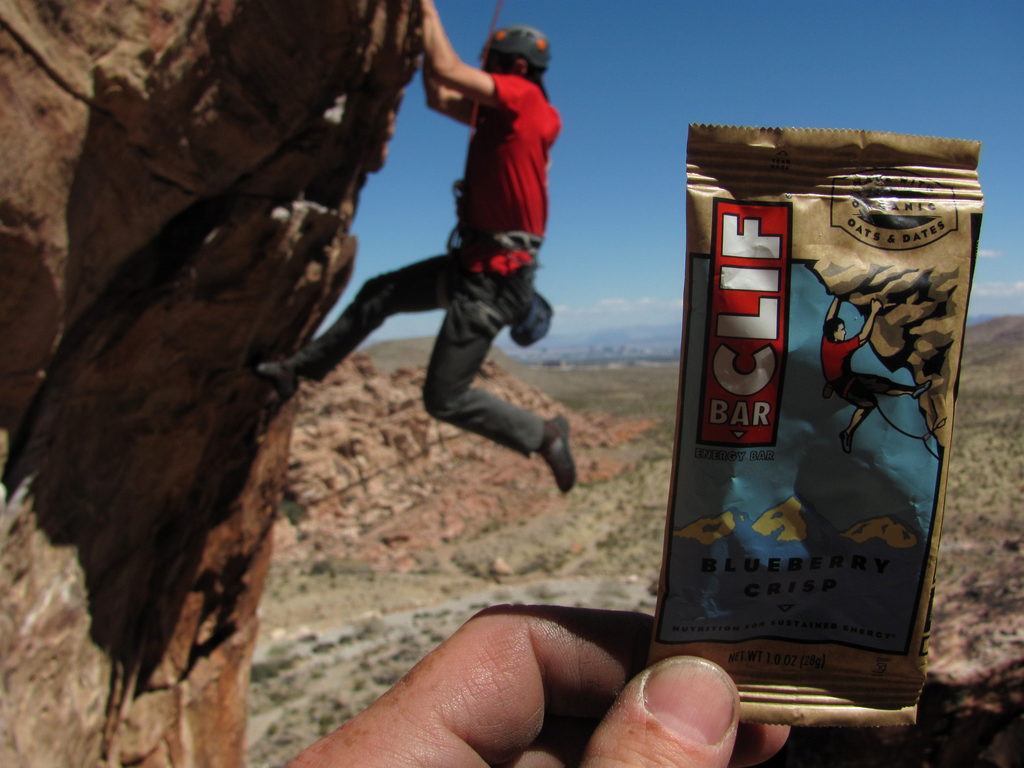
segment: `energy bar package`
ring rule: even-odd
[[[977,174],[979,143],[872,132],[696,126],[690,126],[687,153],[687,246],[683,343],[672,481],[652,660],[681,653],[709,658],[728,670],[741,692],[741,717],[747,721],[807,725],[889,725],[913,723],[926,669],[930,613],[961,352],[983,200]]]

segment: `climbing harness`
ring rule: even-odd
[[[460,248],[476,243],[485,242],[490,243],[505,251],[517,251],[529,253],[533,261],[520,267],[528,270],[538,268],[537,255],[544,239],[542,236],[523,231],[487,232],[458,223],[448,237],[447,252],[453,259]],[[523,312],[510,326],[510,336],[517,345],[525,347],[532,345],[544,337],[549,331],[554,311],[549,302],[535,289],[529,304]]]
[[[535,260],[544,240],[543,236],[538,235],[524,231],[514,231],[488,232],[471,227],[458,222],[448,237],[447,252],[452,253],[461,248],[478,243],[489,243],[503,250],[527,252]]]

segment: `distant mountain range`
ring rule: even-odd
[[[552,364],[559,363],[600,365],[612,362],[667,362],[677,360],[679,356],[681,333],[681,324],[674,325],[640,326],[606,329],[577,333],[553,333],[535,345],[525,348],[517,346],[506,334],[501,334],[496,345],[516,360],[531,364]]]
[[[550,366],[571,365],[638,365],[675,362],[679,359],[681,326],[661,325],[596,330],[588,333],[553,333],[535,345],[527,348],[519,347],[503,331],[496,343],[497,350],[507,356],[501,363],[507,367],[509,358],[521,364]],[[432,336],[376,342],[365,349],[374,356],[376,363],[387,370],[399,365],[426,364],[434,340]],[[968,344],[988,341],[1004,341],[1019,344],[1024,343],[1024,315],[971,317],[969,321]]]
[[[613,363],[639,364],[676,361],[679,357],[681,336],[681,324],[600,329],[576,333],[553,333],[531,347],[518,347],[505,332],[499,336],[496,345],[509,356],[521,362],[533,365],[556,365],[560,364],[601,365]],[[968,323],[974,337],[985,338],[996,336],[1024,341],[1024,315],[1012,315],[1000,316],[970,316]]]

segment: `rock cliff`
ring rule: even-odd
[[[248,372],[250,362],[291,349],[311,334],[348,279],[356,247],[349,228],[365,176],[380,167],[402,94],[419,50],[418,20],[412,0],[306,0],[43,3],[8,0],[0,7],[0,140],[4,171],[0,179],[0,241],[5,277],[0,306],[0,456],[5,500],[0,517],[0,765],[237,766],[242,760],[245,691],[276,500],[283,486],[294,408],[277,411],[267,387]]]

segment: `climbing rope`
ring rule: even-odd
[[[927,429],[925,433],[919,435],[911,433],[903,429],[892,421],[883,409],[876,399],[876,409],[887,423],[897,432],[912,439],[921,440],[924,445],[926,450],[936,459],[940,458],[938,454],[928,442],[930,438],[936,437],[936,432],[944,426],[946,422],[945,418],[941,419],[932,427]]]

